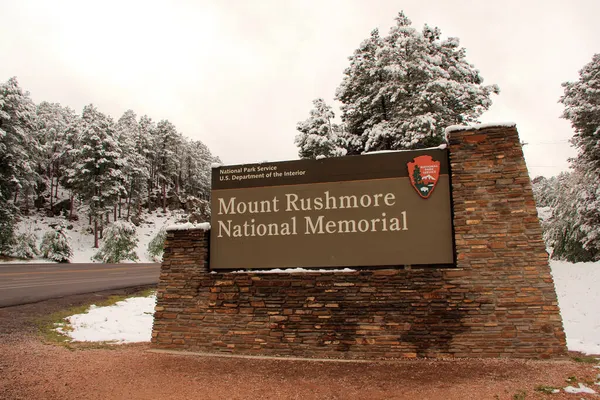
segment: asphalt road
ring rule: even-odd
[[[30,303],[53,298],[76,294],[88,293],[97,291],[145,285],[158,284],[160,269],[160,264],[152,264],[132,263],[129,264],[0,264],[0,307]]]

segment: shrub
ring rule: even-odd
[[[73,252],[70,243],[70,238],[66,231],[66,227],[62,224],[54,225],[52,230],[48,231],[44,234],[40,248],[40,252],[43,258],[58,262],[69,262],[73,254]]]
[[[166,237],[166,230],[163,226],[159,231],[152,240],[148,243],[148,252],[149,254],[155,262],[162,262],[162,257],[164,250],[164,245]]]
[[[138,240],[135,234],[136,230],[135,226],[131,223],[126,221],[116,221],[107,228],[104,234],[105,238],[100,250],[93,256],[93,260],[101,261],[105,263],[118,263],[124,260],[137,261],[138,257],[135,250]]]
[[[12,251],[15,238],[14,236],[15,218],[16,209],[10,203],[6,203],[0,194],[0,255],[9,255]]]
[[[37,238],[34,233],[23,233],[15,236],[12,253],[14,257],[25,259],[32,259],[36,257],[39,253],[38,249],[36,244]]]

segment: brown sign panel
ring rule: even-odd
[[[210,260],[210,269],[262,269],[300,267],[340,267],[439,264],[453,264],[452,229],[447,151],[440,149],[418,151],[394,152],[316,160],[302,160],[220,167],[212,169],[212,210]]]

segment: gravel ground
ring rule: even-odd
[[[117,290],[93,294],[72,296],[28,305],[0,309],[0,399],[304,399],[533,399],[538,398],[567,399],[598,399],[599,395],[562,393],[549,395],[534,391],[540,385],[559,387],[567,387],[566,378],[575,376],[582,382],[594,382],[599,371],[591,365],[569,361],[471,360],[416,360],[392,362],[349,363],[209,357],[150,353],[148,344],[123,345],[98,348],[87,346],[68,347],[44,343],[38,335],[35,321],[42,316],[72,306],[94,302],[109,295],[124,292]]]

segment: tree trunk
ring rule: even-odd
[[[51,183],[50,188],[50,209],[52,213],[53,211],[54,199],[53,195],[54,187],[54,178],[53,173],[54,165],[52,162],[50,169],[51,170],[50,175],[50,179]]]
[[[118,218],[120,219],[122,218],[121,214],[122,208],[122,199],[119,195],[118,206]]]
[[[117,204],[115,203],[113,207],[113,221],[117,222]],[[119,201],[120,203],[120,198]],[[108,215],[106,216],[108,217]],[[106,219],[108,220],[108,218]]]
[[[163,177],[162,188],[163,206],[163,213],[166,213],[166,206],[167,202],[166,197],[166,182],[164,178]]]
[[[387,112],[386,101],[385,103],[385,99],[382,95],[381,100],[383,115],[383,120],[386,121],[388,120]]]
[[[58,199],[58,195],[59,179],[59,169],[57,165],[55,165],[56,180],[55,191],[55,198]]]
[[[73,216],[74,204],[74,195],[72,191],[71,190],[70,197],[70,205],[69,216],[69,220],[72,220]]]
[[[29,199],[31,193],[31,189],[29,186],[25,194],[25,211],[26,215],[29,215],[29,210],[30,206]]]
[[[130,217],[131,201],[132,196],[133,180],[130,186],[130,188],[129,195],[127,199],[127,215],[126,220],[129,221],[130,221]],[[148,209],[150,212],[150,205],[148,205]]]
[[[149,212],[153,212],[153,205],[151,201],[152,186],[152,182],[151,179],[148,183],[148,191],[147,195],[148,203],[148,210]]]
[[[99,244],[98,229],[98,223],[97,218],[94,218],[94,248],[99,248]],[[91,219],[91,216],[90,217]]]

